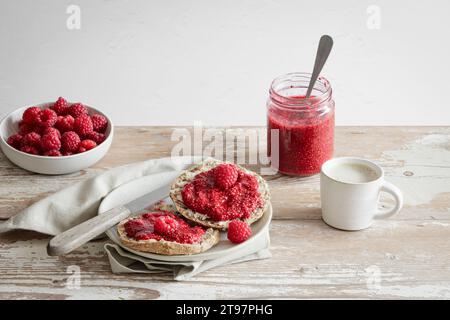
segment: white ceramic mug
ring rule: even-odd
[[[322,216],[323,220],[329,225],[336,228],[344,230],[359,230],[367,228],[371,225],[374,219],[385,218],[389,217],[397,213],[401,210],[403,203],[403,198],[402,193],[396,186],[384,180],[384,173],[382,168],[376,164],[368,160],[359,158],[347,157],[330,159],[322,165],[320,177]],[[395,206],[391,209],[383,210],[378,209],[379,196],[382,191],[391,194],[394,198],[396,202]]]

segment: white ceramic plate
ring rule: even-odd
[[[122,245],[117,231],[116,226],[109,229],[106,233],[111,240],[118,245],[127,250],[138,255],[148,258],[158,260],[175,262],[192,261],[200,261],[214,259],[231,253],[237,250],[243,246],[251,245],[257,237],[262,236],[264,231],[268,226],[272,217],[272,208],[270,204],[269,207],[261,219],[251,225],[252,235],[248,240],[243,243],[237,245],[232,243],[227,240],[226,232],[221,232],[221,237],[219,243],[207,251],[202,253],[191,255],[177,255],[171,256],[142,252],[130,249]],[[179,172],[169,172],[152,175],[134,180],[123,185],[114,190],[104,198],[100,205],[98,212],[100,214],[117,206],[125,204],[140,196],[141,196],[172,180],[179,175]],[[171,200],[167,197],[166,201],[171,204]],[[137,212],[132,215],[136,215],[142,212]]]

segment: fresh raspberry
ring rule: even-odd
[[[36,147],[28,145],[24,145],[26,146],[23,146],[20,150],[23,152],[35,155],[38,155],[39,154],[39,150]]]
[[[78,151],[80,153],[85,152],[92,149],[96,147],[97,145],[94,141],[86,139],[88,140],[82,140],[79,146]]]
[[[174,219],[172,217],[166,216],[162,216],[158,218],[157,218],[154,223],[154,229],[155,233],[157,233],[161,235],[174,236],[178,227],[178,222]]]
[[[59,130],[55,128],[51,127],[48,127],[43,130],[42,135],[46,135],[49,134],[57,136],[59,140],[61,138],[61,134]]]
[[[64,151],[63,153],[62,151],[62,156],[70,156],[74,154],[73,152],[68,151]]]
[[[58,99],[51,108],[51,109],[55,111],[58,116],[62,116],[67,114],[69,110],[68,104],[67,100],[62,97],[59,97]]]
[[[68,116],[58,116],[57,120],[55,124],[55,127],[62,133],[69,131],[73,131],[74,127],[74,124],[75,120],[71,115],[66,115]]]
[[[38,125],[42,126],[43,127],[50,127],[54,126],[57,120],[57,116],[56,112],[50,109],[44,109],[38,114],[37,121]]]
[[[61,142],[59,138],[56,134],[46,134],[42,136],[41,141],[41,148],[43,151],[58,150],[61,148]]]
[[[19,134],[24,135],[25,135],[32,132],[38,131],[38,127],[37,129],[35,125],[34,125],[26,123],[23,120],[19,122]]]
[[[7,139],[7,143],[11,146],[16,149],[20,149],[22,145],[23,137],[21,134],[16,134],[12,135]]]
[[[24,146],[32,146],[36,148],[38,148],[40,147],[40,143],[41,137],[38,133],[32,132],[27,134],[23,137],[23,141],[22,141]]]
[[[87,133],[86,138],[95,142],[96,142],[97,145],[101,144],[105,139],[106,138],[105,134],[96,132],[92,132],[88,134]]]
[[[238,178],[239,174],[239,173],[235,165],[231,164],[221,164],[219,165],[213,169],[214,171],[213,173],[216,185],[220,188],[224,190],[225,190],[233,186],[236,182]]]
[[[50,151],[46,151],[42,154],[45,156],[49,156],[56,157],[62,156],[61,152],[58,150],[48,150]]]
[[[106,130],[108,123],[107,119],[103,115],[97,114],[95,114],[91,116],[94,131],[101,133],[104,133]]]
[[[75,119],[74,126],[74,131],[78,133],[80,136],[84,136],[92,132],[93,132],[93,124],[91,118],[87,115],[83,115]]]
[[[70,132],[66,132],[62,135],[61,140],[62,149],[65,153],[68,152],[74,153],[78,150],[81,140],[77,133],[76,133],[72,131],[68,131]]]
[[[80,103],[74,103],[76,104],[72,104],[69,108],[69,114],[75,118],[79,117],[83,115],[87,115],[88,113],[88,112],[87,108]]]
[[[32,125],[37,124],[37,120],[41,110],[39,107],[35,106],[34,107],[30,107],[25,110],[22,116],[23,122]]]
[[[241,243],[245,241],[251,236],[252,232],[249,226],[246,222],[238,220],[234,220],[229,223],[227,236],[230,241],[234,243]]]

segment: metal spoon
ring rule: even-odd
[[[316,56],[314,67],[309,84],[305,97],[307,100],[310,96],[313,89],[315,83],[328,57],[331,51],[333,44],[333,39],[327,35],[323,35],[320,40],[317,51]]]

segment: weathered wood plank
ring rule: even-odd
[[[7,296],[12,292],[23,292],[22,298],[44,297],[61,298],[126,298],[173,298],[177,299],[198,298],[343,298],[450,298],[450,250],[446,250],[450,236],[450,222],[392,221],[379,221],[373,228],[360,232],[345,232],[330,228],[319,220],[278,220],[272,222],[271,230],[273,258],[217,268],[203,273],[188,282],[164,281],[170,279],[169,275],[113,275],[102,249],[103,241],[91,242],[75,252],[63,257],[47,257],[45,251],[47,239],[16,240],[22,236],[9,234],[10,240],[6,245],[3,236],[0,260],[0,296]],[[81,290],[71,289],[66,286],[68,277],[67,268],[73,265],[79,266],[81,273]]]

